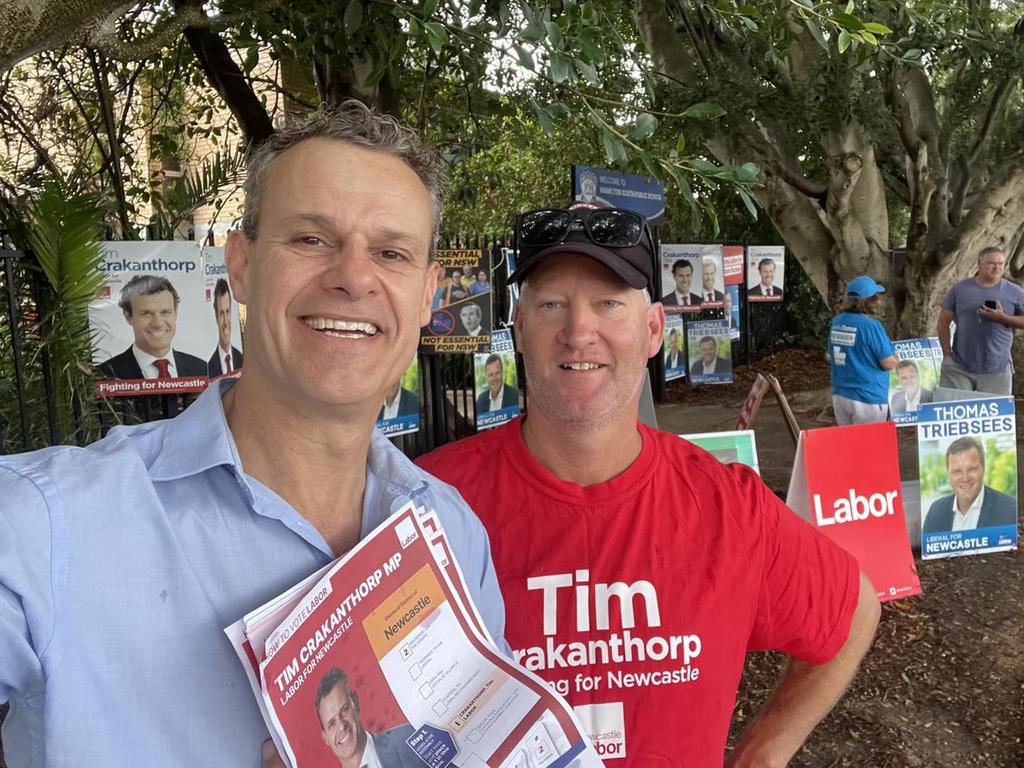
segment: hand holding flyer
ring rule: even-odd
[[[247,670],[282,758],[292,767],[358,764],[372,754],[381,768],[465,766],[504,768],[546,768],[573,764],[583,768],[602,764],[584,738],[570,710],[540,680],[498,654],[473,606],[435,514],[417,513],[410,503],[344,557],[226,630]]]

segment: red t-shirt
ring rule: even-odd
[[[458,489],[486,526],[506,609],[506,637],[520,663],[549,681],[576,709],[601,756],[615,765],[642,768],[721,766],[740,675],[748,649],[776,649],[814,664],[830,660],[845,642],[860,591],[857,561],[786,508],[748,467],[722,464],[705,451],[674,435],[638,425],[644,442],[640,455],[620,476],[589,488],[560,480],[536,461],[522,440],[520,420],[439,449],[419,459],[420,466]]]

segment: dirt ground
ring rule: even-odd
[[[832,768],[845,765],[872,768],[971,766],[1021,768],[1024,762],[1024,551],[917,563],[924,595],[884,604],[876,642],[850,690],[791,763],[794,768]],[[670,384],[669,404],[658,406],[659,427],[680,433],[731,429],[757,371],[776,374],[802,429],[834,425],[829,404],[829,371],[820,352],[789,350],[736,370],[734,385],[691,387],[684,384]],[[754,425],[762,476],[784,498],[796,450],[771,395],[767,396]],[[782,658],[774,654],[754,654],[748,658],[734,716],[733,741],[766,698],[782,668]],[[900,458],[902,479],[917,479],[915,430],[900,429]],[[1023,432],[1018,418],[1018,443]]]
[[[918,563],[924,595],[885,604],[875,645],[850,690],[791,763],[792,768],[911,768],[954,767],[1024,768],[1024,551]],[[733,385],[693,387],[672,383],[667,402],[656,409],[660,427],[679,433],[731,429],[758,370],[776,374],[803,429],[833,424],[828,395],[828,370],[820,352],[790,350],[737,369]],[[784,498],[796,448],[770,395],[754,423],[762,476]],[[765,700],[782,668],[782,658],[774,654],[753,654],[747,661],[734,718],[733,741]],[[900,459],[904,480],[916,476],[916,448],[912,429],[900,430]]]

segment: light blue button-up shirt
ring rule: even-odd
[[[190,408],[173,420],[111,430],[106,438],[86,448],[60,447],[0,459],[0,702],[9,701],[12,708],[2,730],[8,768],[53,766],[257,768],[267,732],[245,674],[221,629],[334,559],[320,533],[283,499],[244,472],[219,397],[233,382],[226,380],[211,386]],[[487,628],[503,644],[504,611],[484,529],[455,491],[416,467],[384,437],[375,432],[369,453],[362,525],[363,537],[409,499],[437,510]]]

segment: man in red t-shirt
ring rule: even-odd
[[[722,464],[685,440],[637,423],[638,405],[646,360],[660,351],[665,320],[661,303],[652,303],[654,257],[644,219],[625,210],[576,206],[522,214],[517,223],[519,266],[513,278],[522,288],[513,323],[530,381],[527,415],[502,427],[444,447],[420,459],[421,466],[459,489],[487,527],[506,607],[506,636],[518,661],[548,680],[575,708],[600,753],[610,765],[653,768],[721,766],[744,655],[751,649],[776,649],[793,658],[770,700],[728,757],[728,766],[785,765],[845,689],[871,642],[879,611],[876,595],[853,558],[787,509],[748,467]]]

